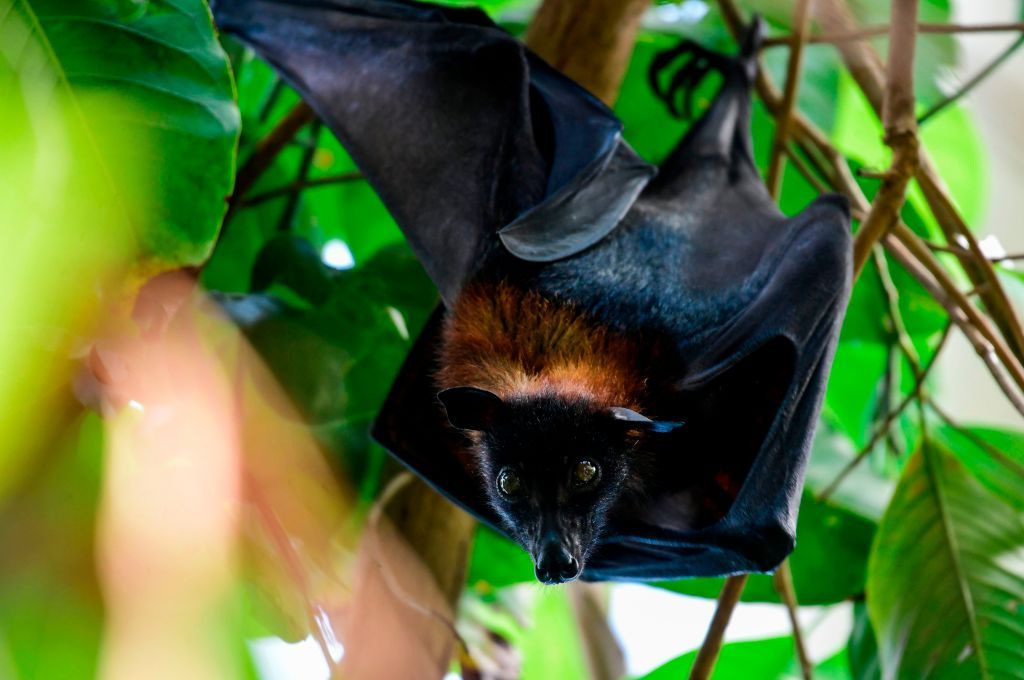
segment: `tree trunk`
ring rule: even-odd
[[[632,53],[643,12],[651,5],[650,0],[545,0],[538,10],[524,38],[528,46],[552,65],[579,83],[607,104],[611,105],[617,96]]]

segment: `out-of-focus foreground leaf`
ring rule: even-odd
[[[876,536],[868,571],[868,608],[877,637],[883,677],[898,678],[990,678],[1017,677],[1024,666],[1024,518],[1021,511],[988,491],[949,450],[928,439],[908,464]]]
[[[88,153],[109,208],[129,223],[146,263],[143,274],[202,262],[211,251],[233,182],[234,153],[240,122],[226,57],[215,37],[207,4],[199,0],[157,0],[141,3],[82,0],[70,4],[61,0],[0,0],[0,34],[8,62],[26,78],[40,77],[52,81],[51,89],[60,97],[88,143],[81,153]],[[152,169],[140,178],[131,176],[142,168]],[[95,236],[88,219],[83,227]]]

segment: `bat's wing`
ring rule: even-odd
[[[678,94],[672,86],[699,80],[691,65],[702,62],[722,72],[724,83],[715,101],[663,165],[638,204],[667,224],[685,214],[683,246],[686,258],[675,316],[684,320],[674,331],[682,343],[686,372],[677,383],[678,402],[665,407],[680,414],[690,429],[673,454],[680,457],[677,493],[670,493],[631,516],[623,517],[587,565],[585,578],[654,580],[772,570],[792,551],[804,472],[852,282],[848,203],[841,196],[822,196],[800,214],[788,219],[776,209],[754,165],[750,140],[750,100],[760,28],[756,21],[738,58],[713,54],[689,44],[655,62],[656,70],[687,51],[691,59],[658,89],[669,102]],[[672,519],[695,518],[706,505],[717,506],[714,519],[687,526]],[[700,304],[717,308],[696,317],[691,310]]]
[[[246,42],[293,86],[342,142],[392,214],[447,303],[499,242],[520,259],[548,261],[571,256],[600,240],[616,226],[654,172],[620,139],[621,124],[602,103],[540,60],[478,10],[449,8],[394,0],[216,0],[211,2],[218,27]]]

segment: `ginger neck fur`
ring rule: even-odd
[[[588,401],[599,407],[616,406],[640,409],[647,381],[641,373],[639,352],[635,342],[596,323],[571,305],[546,298],[535,291],[523,291],[505,283],[475,283],[467,287],[447,315],[436,380],[440,389],[464,385],[487,389],[505,400],[527,399],[533,396],[548,395]]]

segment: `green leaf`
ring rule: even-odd
[[[530,616],[532,623],[524,632],[520,645],[523,662],[522,675],[523,680],[544,680],[555,678],[562,680],[584,680],[590,676],[573,609],[565,587],[559,588],[543,588],[534,590],[532,609]]]
[[[61,96],[68,99],[91,143],[103,180],[133,231],[150,270],[200,264],[210,254],[233,182],[234,150],[239,130],[239,116],[226,57],[215,37],[208,8],[199,0],[155,0],[144,3],[81,0],[70,5],[60,0],[0,0],[0,34],[36,45],[45,53],[47,77],[53,77]],[[136,167],[158,167],[142,186],[125,180]]]
[[[883,676],[895,678],[977,678],[1018,677],[1024,666],[1024,524],[1020,510],[1000,500],[969,474],[957,457],[935,442],[928,441],[909,461],[878,532],[870,559],[868,578],[868,608],[878,641]]]
[[[780,679],[794,677],[790,674],[794,661],[794,643],[792,638],[787,636],[760,640],[730,643],[722,646],[720,655],[715,665],[713,677],[717,680],[749,680],[753,678],[765,678]],[[687,677],[697,656],[697,649],[670,661],[644,676],[641,680],[676,680]]]
[[[829,502],[876,524],[881,519],[893,493],[896,484],[885,475],[877,471],[870,461],[864,461],[851,470],[829,497]],[[825,423],[819,425],[812,447],[812,453],[806,475],[806,490],[816,495],[829,488],[838,475],[853,461],[857,453],[849,439]]]
[[[1024,433],[990,428],[957,428],[947,425],[936,430],[935,436],[948,450],[953,451],[959,460],[981,484],[1008,504],[1024,512]]]
[[[881,680],[877,643],[868,614],[866,605],[862,602],[856,602],[854,608],[854,622],[848,646],[848,657],[850,673],[855,680]]]
[[[470,587],[482,591],[503,587],[511,584],[532,582],[535,578],[532,560],[525,550],[502,535],[481,524],[477,529],[472,548],[469,565],[467,582]]]

